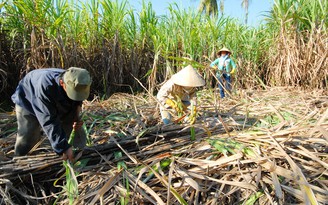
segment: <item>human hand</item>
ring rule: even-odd
[[[166,103],[169,107],[176,108],[177,106],[176,102],[175,102],[172,100],[168,98],[167,100],[166,98],[165,105]]]
[[[72,147],[69,148],[64,152],[62,158],[64,159],[62,160],[67,160],[67,159],[71,162],[75,161],[74,160],[74,157]]]
[[[77,121],[73,123],[73,126],[72,126],[75,131],[81,128],[82,127],[84,122],[82,121]]]
[[[220,68],[216,65],[210,66],[212,69],[216,69]]]
[[[236,70],[237,69],[233,68],[230,73],[231,74],[235,74]]]
[[[187,104],[182,103],[182,107],[184,112],[188,111],[190,109],[190,105],[185,105]]]

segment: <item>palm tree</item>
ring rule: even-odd
[[[251,0],[242,0],[241,7],[245,9],[245,25],[247,25],[248,21],[248,14],[249,2],[250,4]]]
[[[218,11],[218,7],[217,0],[201,0],[198,8],[199,12],[204,12],[208,15],[213,15],[211,16],[217,15]],[[245,25],[247,25],[248,21],[248,11],[249,5],[251,2],[251,0],[242,0],[241,6],[245,9]],[[220,8],[220,12],[223,13],[224,9],[224,0],[220,0],[220,4],[219,2]]]
[[[201,0],[200,4],[198,9],[200,13],[204,12],[208,15],[215,16],[218,14],[218,7],[217,0]],[[220,4],[220,11],[221,9],[221,2]],[[222,2],[224,1],[222,0],[221,0]]]

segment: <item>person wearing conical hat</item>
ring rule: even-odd
[[[196,96],[197,87],[205,86],[205,81],[199,73],[190,65],[187,66],[175,74],[166,82],[163,85],[160,89],[157,95],[157,98],[160,104],[160,111],[162,120],[164,124],[169,124],[172,119],[172,115],[176,115],[178,117],[182,116],[187,112],[187,108],[193,106],[193,110],[197,105],[197,101]]]
[[[33,147],[41,140],[41,127],[49,140],[53,149],[58,155],[62,155],[64,160],[68,159],[74,161],[73,151],[71,145],[67,142],[73,129],[76,133],[73,141],[73,146],[77,148],[83,148],[86,143],[86,134],[82,126],[83,122],[80,115],[82,101],[88,98],[90,92],[91,80],[90,74],[86,69],[75,67],[71,67],[66,70],[58,68],[47,68],[34,70],[28,73],[20,81],[15,92],[11,98],[15,105],[16,114],[18,127],[15,145],[15,156],[22,156],[28,154]]]
[[[219,50],[217,54],[218,58],[210,64],[210,67],[218,69],[216,71],[216,77],[217,77],[219,81],[218,85],[220,92],[220,97],[223,98],[225,97],[225,91],[229,92],[230,94],[231,90],[231,75],[235,74],[236,70],[236,65],[234,61],[230,58],[231,52],[228,48],[224,47],[223,48]]]

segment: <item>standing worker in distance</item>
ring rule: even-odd
[[[225,89],[229,94],[231,91],[231,86],[232,88],[231,79],[231,75],[235,74],[236,70],[236,65],[234,61],[230,58],[231,52],[230,50],[225,47],[224,47],[218,51],[218,58],[210,64],[210,67],[215,68],[217,68],[216,75],[216,76],[219,81],[218,85],[220,92],[220,97],[223,98],[225,97]]]
[[[177,73],[172,76],[160,89],[157,95],[157,98],[160,104],[160,111],[162,120],[164,124],[170,124],[172,116],[171,113],[177,115],[184,113],[188,110],[186,109],[193,107],[194,110],[197,106],[197,102],[196,95],[197,87],[205,86],[205,81],[190,64],[184,68]]]
[[[86,134],[82,127],[83,123],[80,118],[80,113],[83,100],[87,99],[90,93],[91,79],[89,72],[85,69],[72,67],[66,70],[57,68],[38,69],[29,72],[19,83],[14,94],[12,96],[12,100],[15,104],[16,113],[18,128],[15,146],[15,155],[21,156],[27,154],[37,143],[41,137],[40,129],[41,127],[48,138],[54,151],[59,155],[63,155],[63,159],[73,161],[74,159],[72,147],[68,143],[68,138],[72,130],[75,129],[74,147],[83,148],[86,143]]]

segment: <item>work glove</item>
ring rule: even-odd
[[[171,99],[167,99],[166,101],[166,105],[170,106],[171,107],[176,110],[179,115],[181,115],[186,108],[182,102],[178,100],[176,101]]]
[[[177,106],[177,103],[172,100],[168,98],[167,100],[166,98],[165,104],[169,106],[170,107],[174,108],[174,110]]]
[[[236,70],[234,67],[230,72],[230,74],[235,74]]]

